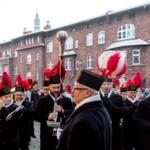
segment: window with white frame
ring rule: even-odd
[[[140,63],[140,49],[136,49],[132,50],[132,65],[139,65]]]
[[[19,63],[22,63],[22,56],[20,55],[19,59]]]
[[[4,67],[4,72],[8,72],[9,71],[9,67],[8,64],[5,64]]]
[[[11,50],[7,50],[6,53],[6,57],[10,58],[11,56]]]
[[[14,66],[14,75],[17,75],[18,74],[18,70],[17,66]]]
[[[48,42],[47,47],[47,52],[49,53],[53,52],[53,42]]]
[[[26,41],[26,45],[29,45],[29,42],[27,38]]]
[[[27,57],[27,64],[31,64],[32,59],[31,54],[28,54]]]
[[[118,29],[117,34],[117,39],[120,40],[128,39],[135,38],[135,28],[134,24],[127,24],[123,25]]]
[[[80,62],[77,58],[76,60],[76,70],[79,70],[80,68]]]
[[[78,40],[76,40],[75,43],[75,48],[77,49],[79,44]]]
[[[39,78],[39,73],[37,71],[36,76],[36,80],[39,80],[40,76]]]
[[[40,36],[37,36],[37,43],[40,43]]]
[[[4,59],[6,57],[6,53],[7,52],[3,51],[2,56]]]
[[[30,46],[32,41],[31,40],[33,39],[29,38],[28,41],[28,42]]]
[[[38,51],[36,54],[36,61],[39,61],[40,59],[40,55]]]
[[[73,38],[72,37],[68,37],[65,43],[65,48],[66,50],[73,49]]]
[[[88,56],[86,62],[86,68],[88,69],[92,69],[93,67],[93,60],[92,56]]]
[[[34,44],[34,38],[32,36],[31,44]]]
[[[93,44],[93,33],[88,33],[86,39],[86,45],[88,46],[92,46]]]
[[[16,50],[14,52],[14,58],[16,58],[18,54]]]
[[[31,72],[29,72],[31,71],[27,72],[26,77],[30,77],[31,79]]]
[[[105,42],[105,31],[100,31],[98,34],[98,44],[104,44]]]
[[[23,41],[21,39],[20,44],[21,48],[23,45]]]
[[[82,69],[82,61],[77,59],[76,60],[76,70],[78,70]]]
[[[71,58],[66,58],[65,61],[65,70],[71,70]]]

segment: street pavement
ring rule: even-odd
[[[40,150],[40,123],[35,121],[34,124],[34,126],[36,138],[31,138],[30,149],[31,150]]]

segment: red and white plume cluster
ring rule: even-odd
[[[107,77],[112,79],[119,78],[124,74],[125,74],[127,66],[126,57],[126,53],[123,51],[104,51],[98,58],[98,66],[99,68],[102,72],[102,74],[107,76]]]
[[[142,88],[142,76],[140,72],[136,72],[136,74],[131,78],[133,79],[128,79],[125,84],[126,84],[126,87],[131,86],[135,86],[140,88],[141,86]]]

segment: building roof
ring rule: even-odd
[[[109,45],[106,49],[107,50],[111,50],[112,49],[124,47],[135,46],[143,46],[150,45],[150,43],[146,41],[139,38],[137,39],[131,39],[133,40],[129,39],[131,40],[120,41],[114,42]]]
[[[76,52],[73,50],[69,50],[71,51],[65,50],[67,51],[64,51],[63,55],[64,57],[69,56],[76,55]]]
[[[62,28],[65,28],[70,26],[74,26],[78,24],[87,23],[91,21],[106,17],[106,16],[110,16],[120,14],[126,12],[130,12],[130,11],[144,8],[144,9],[148,7],[150,7],[150,2],[148,2],[135,6],[130,7],[115,11],[108,11],[105,13],[101,15],[96,16],[91,18],[80,21],[79,22],[71,23],[70,24],[58,27],[47,30],[45,32],[56,30],[58,30]]]
[[[148,3],[144,3],[136,6],[133,6],[129,8],[129,7],[125,9],[123,9],[116,11],[108,11],[105,13],[101,15],[91,18],[80,21],[79,22],[71,23],[67,25],[65,25],[58,27],[47,30],[41,30],[36,32],[32,32],[28,34],[22,35],[12,39],[9,41],[17,40],[17,39],[29,36],[36,34],[46,33],[54,31],[63,29],[68,27],[75,26],[79,24],[86,23],[90,23],[88,22],[103,18],[107,16],[110,16],[120,14],[125,12],[129,12],[135,10],[144,8],[142,9],[144,9],[148,7],[150,7],[150,2],[146,2]],[[2,43],[0,43],[0,44],[4,44]]]

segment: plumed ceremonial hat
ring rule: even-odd
[[[7,72],[3,72],[2,76],[2,80],[0,86],[0,96],[3,96],[11,93],[12,83],[9,76]]]
[[[27,80],[23,80],[21,74],[18,74],[15,81],[15,92],[23,92],[29,90],[29,84]]]
[[[48,87],[50,83],[50,81],[48,80],[44,80],[43,82],[43,86],[46,87]]]

